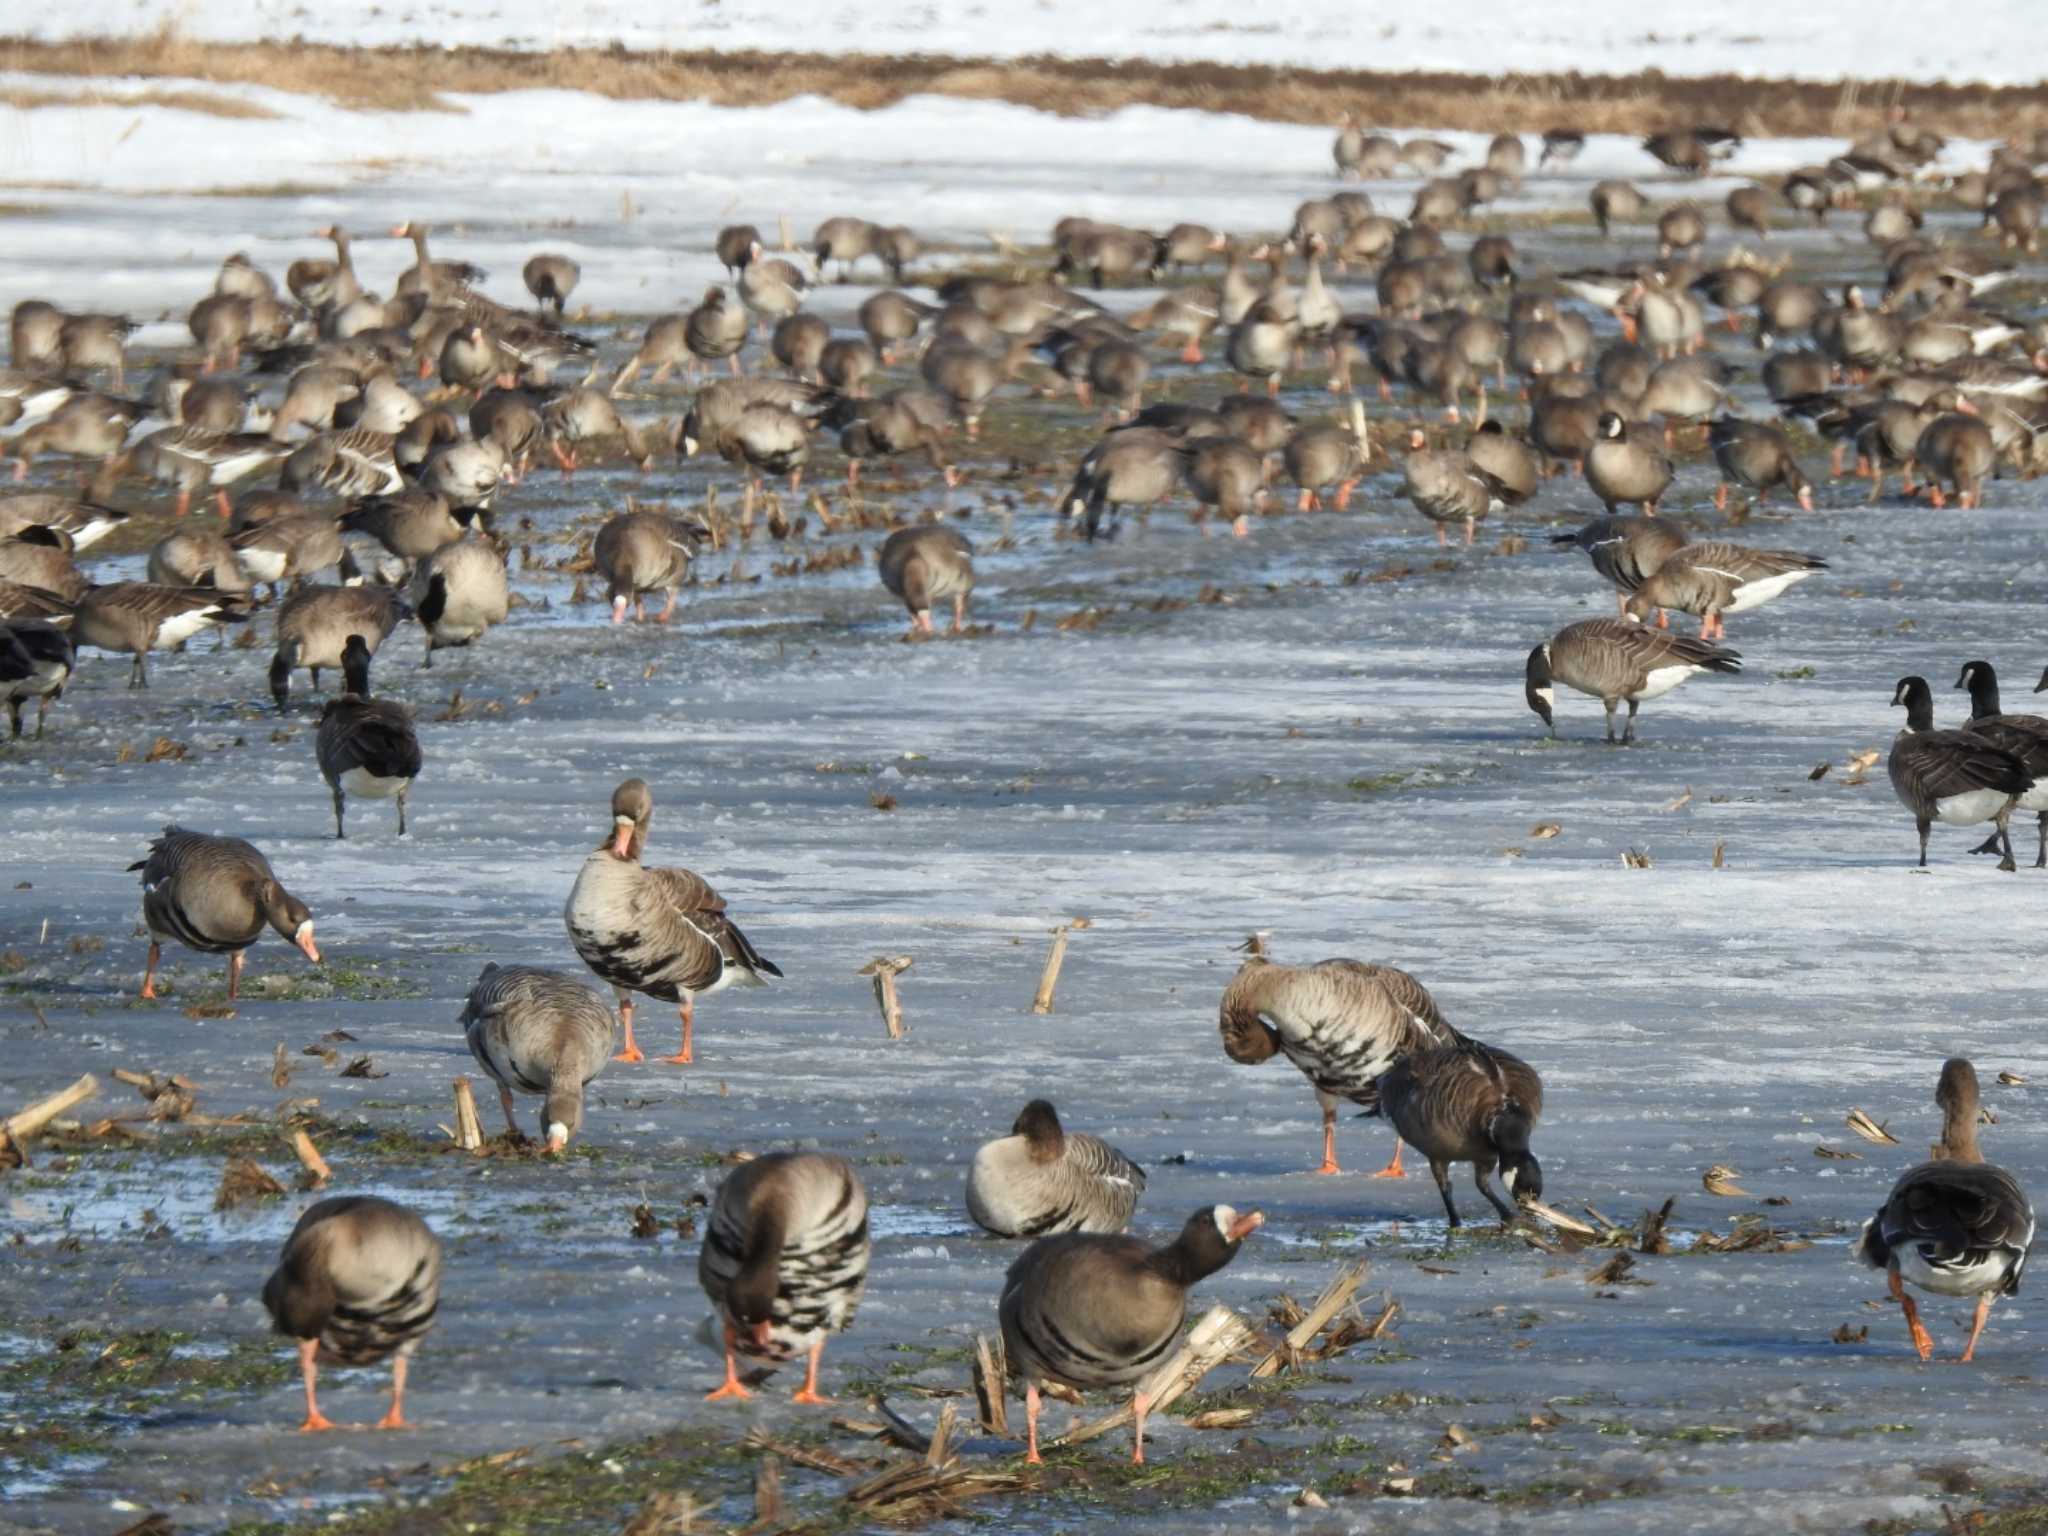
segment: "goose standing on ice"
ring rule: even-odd
[[[514,1110],[513,1090],[542,1097],[544,1134],[548,1153],[559,1154],[582,1125],[585,1088],[606,1066],[616,1040],[616,1024],[610,1009],[586,985],[559,971],[527,966],[504,966],[486,964],[467,997],[461,1021],[470,1052],[497,1084],[507,1129],[515,1141],[523,1139]]]
[[[1930,1159],[1901,1175],[1879,1212],[1865,1224],[1857,1254],[1870,1267],[1887,1271],[1890,1296],[1899,1302],[1921,1361],[1930,1360],[1934,1345],[1904,1284],[1941,1295],[1976,1299],[1970,1335],[1958,1362],[1970,1362],[1996,1296],[2017,1293],[2036,1225],[2033,1209],[2015,1176],[1983,1159],[1976,1139],[1980,1108],[1978,1077],[1971,1062],[1955,1057],[1944,1064],[1935,1099],[1944,1112],[1943,1138]]]
[[[1451,1193],[1450,1164],[1464,1162],[1473,1164],[1475,1188],[1495,1207],[1505,1224],[1512,1225],[1516,1212],[1493,1192],[1489,1180],[1497,1166],[1510,1195],[1519,1201],[1541,1199],[1541,1167],[1529,1150],[1529,1138],[1542,1112],[1543,1094],[1540,1078],[1529,1065],[1506,1051],[1468,1040],[1410,1055],[1386,1074],[1379,1085],[1383,1109],[1402,1137],[1427,1157],[1452,1229],[1462,1225]]]
[[[140,998],[156,999],[154,979],[166,938],[204,953],[228,953],[228,1000],[236,1000],[245,951],[268,926],[291,941],[315,964],[321,963],[310,909],[278,882],[266,857],[243,839],[199,834],[168,824],[145,858],[127,868],[142,875],[144,921],[151,939]]]
[[[1664,561],[1625,603],[1624,612],[1638,621],[1657,608],[1678,610],[1701,617],[1701,639],[1725,639],[1724,614],[1748,611],[1770,601],[1797,583],[1829,567],[1826,559],[1793,551],[1756,549],[1725,542],[1711,541],[1687,545]]]
[[[1666,519],[1634,515],[1594,518],[1575,532],[1551,536],[1552,545],[1577,547],[1587,554],[1596,571],[1616,589],[1618,612],[1625,617],[1627,598],[1687,542],[1683,529]],[[1657,621],[1660,628],[1668,626],[1668,619],[1660,610]]]
[[[975,584],[972,545],[956,529],[935,525],[899,529],[885,540],[878,555],[879,576],[886,589],[904,603],[911,616],[913,634],[933,634],[931,605],[950,599],[954,608],[950,633],[960,634],[964,626],[967,600]]]
[[[643,779],[622,781],[611,798],[611,826],[604,841],[587,858],[568,897],[564,917],[571,943],[585,963],[615,991],[625,1036],[620,1060],[645,1060],[634,1039],[632,991],[679,1005],[683,1045],[667,1062],[691,1064],[694,999],[734,985],[760,985],[783,972],[759,954],[727,914],[725,901],[699,876],[684,868],[646,868],[640,863],[652,814],[652,793]]]
[[[1227,1056],[1241,1064],[1256,1065],[1281,1052],[1312,1081],[1322,1114],[1323,1158],[1316,1174],[1340,1174],[1335,1149],[1336,1105],[1345,1098],[1372,1111],[1379,1107],[1378,1080],[1409,1053],[1464,1039],[1446,1022],[1426,988],[1404,970],[1346,959],[1333,959],[1302,967],[1279,965],[1256,956],[1245,963],[1223,992],[1219,1010],[1219,1027]],[[1403,1177],[1398,1139],[1391,1162],[1374,1177]]]
[[[2021,757],[1970,730],[1936,731],[1934,725],[1931,689],[1923,677],[1907,676],[1898,681],[1891,704],[1907,708],[1907,723],[1896,738],[1888,759],[1888,774],[1898,800],[1914,815],[1919,841],[1919,867],[1926,868],[1929,833],[1935,820],[1961,825],[1993,822],[2003,872],[2016,871],[2008,830],[2009,817],[2019,798],[2032,790],[2033,778]]]
[[[965,1190],[970,1217],[985,1230],[1002,1237],[1037,1237],[1066,1232],[1120,1233],[1125,1229],[1146,1184],[1145,1171],[1116,1149],[1093,1135],[1065,1131],[1051,1102],[1037,1098],[1022,1108],[1009,1135],[982,1144],[973,1160]]]
[[[1977,660],[1964,664],[1955,687],[1969,690],[1972,706],[1971,717],[1965,729],[2018,756],[2034,779],[2033,787],[2020,797],[2016,809],[2036,812],[2039,818],[2040,849],[2035,868],[2048,867],[2048,718],[2027,714],[2007,715],[2001,709],[1997,674],[1989,661]],[[1994,853],[2000,851],[1996,834],[1973,852]]]
[[[1606,713],[1606,741],[1615,745],[1614,716],[1617,705],[1626,700],[1629,712],[1619,744],[1633,743],[1638,705],[1672,691],[1690,677],[1705,672],[1736,674],[1741,668],[1740,653],[1622,619],[1596,619],[1574,623],[1531,650],[1525,665],[1525,699],[1530,709],[1543,719],[1552,737],[1557,736],[1554,718],[1555,683],[1562,682],[1575,690],[1601,699]]]
[[[406,800],[410,787],[422,769],[422,756],[411,709],[400,702],[370,697],[370,653],[363,635],[351,634],[344,643],[341,663],[347,691],[324,705],[316,737],[316,759],[333,796],[336,840],[343,840],[345,793],[396,800],[399,837],[407,835]]]

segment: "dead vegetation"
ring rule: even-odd
[[[1624,76],[1311,70],[1269,66],[1033,57],[1009,61],[913,56],[850,57],[790,52],[631,52],[621,49],[564,49],[532,53],[476,48],[349,48],[304,42],[197,43],[168,27],[148,36],[52,42],[0,39],[0,61],[12,73],[261,86],[319,96],[356,109],[461,111],[452,95],[534,89],[576,90],[621,100],[705,101],[732,106],[765,105],[812,93],[862,110],[885,107],[916,93],[1011,102],[1071,116],[1098,116],[1137,104],[1233,113],[1268,121],[1326,124],[1347,107],[1376,124],[1478,131],[1537,131],[1562,124],[1582,131],[1641,134],[1686,121],[1724,122],[1750,135],[1843,136],[1878,128],[1894,101],[1945,132],[1998,139],[2048,112],[2048,88],[1752,79],[1726,75],[1671,79],[1653,71]],[[214,111],[202,93],[166,92],[164,104]],[[265,115],[238,102],[229,115]]]

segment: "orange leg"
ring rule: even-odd
[[[161,944],[153,939],[149,947],[144,981],[139,995],[142,1000],[155,1000],[158,996],[154,986],[154,977],[161,958]]]
[[[1181,354],[1181,359],[1185,364],[1198,365],[1204,360],[1198,341],[1190,339]]]
[[[1717,486],[1715,497],[1715,504],[1717,511],[1725,511],[1728,495],[1726,482],[1722,481]]]
[[[1336,1175],[1342,1171],[1336,1159],[1335,1136],[1336,1111],[1333,1105],[1323,1110],[1323,1159],[1321,1165],[1312,1171],[1320,1175]]]
[[[390,1407],[384,1417],[378,1421],[376,1427],[385,1430],[409,1429],[415,1427],[403,1417],[403,1400],[408,1364],[407,1357],[400,1355],[393,1360],[393,1393]]]
[[[1392,1159],[1386,1167],[1371,1176],[1375,1178],[1402,1178],[1407,1176],[1401,1160],[1402,1144],[1398,1135]]]
[[[693,999],[686,994],[679,1009],[682,1026],[682,1042],[680,1050],[675,1054],[662,1060],[672,1064],[691,1064],[693,1060],[692,1044],[693,1024]]]
[[[190,490],[180,489],[176,501],[175,516],[180,517],[187,515],[190,503]]]
[[[641,1062],[646,1058],[634,1041],[633,1026],[634,1005],[629,995],[615,989],[624,1033],[624,1049],[613,1059],[628,1062]]]
[[[1931,1358],[1933,1350],[1933,1341],[1920,1320],[1916,1304],[1903,1288],[1899,1273],[1894,1268],[1889,1275],[1889,1290],[1892,1297],[1900,1303],[1920,1359],[1924,1362]]]
[[[1134,1425],[1133,1464],[1140,1465],[1144,1464],[1144,1428],[1149,1402],[1143,1393],[1134,1393],[1133,1400]]]
[[[805,1383],[792,1397],[792,1403],[812,1405],[828,1405],[833,1399],[820,1395],[817,1389],[817,1380],[824,1342],[821,1336],[813,1345],[809,1353]]]
[[[1041,1407],[1041,1397],[1035,1384],[1027,1384],[1026,1391],[1027,1435],[1027,1463],[1035,1465],[1042,1464],[1038,1443],[1038,1424]]]
[[[1979,1297],[1973,1318],[1970,1335],[1965,1347],[1958,1359],[1958,1363],[1969,1363],[1973,1361],[1975,1348],[1988,1319],[1993,1301],[1993,1294],[1988,1292]]]
[[[300,1428],[301,1433],[308,1433],[333,1430],[337,1427],[318,1410],[316,1398],[316,1385],[317,1367],[315,1358],[318,1348],[318,1340],[300,1340],[298,1351],[305,1392],[307,1409],[306,1417]]]
[[[233,507],[225,488],[216,491],[216,499],[219,515],[224,519],[230,519],[233,514]]]
[[[231,1002],[238,999],[239,980],[244,966],[244,951],[236,951],[231,954],[228,967],[228,998]]]
[[[753,1393],[742,1384],[738,1377],[735,1352],[737,1336],[731,1321],[727,1320],[724,1327],[724,1351],[726,1374],[721,1386],[705,1396],[706,1401],[731,1398],[744,1399],[752,1397]]]

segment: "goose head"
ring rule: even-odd
[[[1555,693],[1550,663],[1550,643],[1544,642],[1532,648],[1525,664],[1525,700],[1529,708],[1543,720],[1549,733],[1555,736],[1554,709]]]

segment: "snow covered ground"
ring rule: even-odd
[[[1762,511],[1731,535],[1825,555],[1828,573],[1759,613],[1736,617],[1741,678],[1705,678],[1646,708],[1641,747],[1599,744],[1599,706],[1567,695],[1554,745],[1522,703],[1527,647],[1565,623],[1612,610],[1579,555],[1546,544],[1591,511],[1581,484],[1556,480],[1471,552],[1442,552],[1383,473],[1347,514],[1263,519],[1249,542],[1197,537],[1175,510],[1094,549],[1054,539],[1045,494],[1089,433],[1072,408],[1005,395],[966,489],[945,503],[983,550],[977,617],[993,634],[913,647],[872,577],[873,534],[708,556],[680,624],[616,630],[543,569],[515,573],[533,607],[427,673],[404,629],[379,660],[378,689],[414,702],[429,764],[413,799],[414,838],[359,806],[345,845],[328,824],[305,713],[280,722],[263,689],[266,642],[152,662],[153,689],[96,656],[53,716],[53,739],[0,752],[0,1104],[10,1107],[90,1070],[186,1072],[203,1109],[263,1113],[292,1096],[364,1138],[334,1148],[338,1189],[381,1189],[415,1202],[451,1248],[443,1320],[414,1373],[422,1429],[404,1438],[295,1436],[287,1384],[210,1398],[137,1397],[54,1463],[9,1448],[83,1408],[5,1373],[82,1325],[174,1328],[228,1352],[264,1337],[255,1296],[299,1196],[252,1215],[214,1214],[219,1158],[99,1153],[0,1181],[0,1529],[98,1534],[134,1518],[115,1499],[213,1530],[233,1519],[319,1518],[365,1499],[432,1486],[420,1473],[518,1446],[602,1445],[679,1426],[821,1426],[772,1397],[739,1412],[698,1401],[717,1363],[696,1339],[695,1240],[627,1235],[643,1200],[671,1223],[734,1147],[821,1144],[856,1158],[878,1206],[874,1278],[856,1329],[826,1356],[827,1390],[903,1368],[902,1381],[956,1387],[959,1360],[931,1361],[992,1321],[1009,1248],[974,1235],[959,1202],[967,1158],[1027,1097],[1048,1094],[1152,1170],[1140,1230],[1164,1233],[1210,1200],[1261,1207],[1269,1224],[1231,1268],[1202,1288],[1256,1315],[1279,1292],[1310,1296],[1341,1262],[1368,1253],[1403,1310],[1394,1336],[1361,1348],[1224,1437],[1155,1423],[1167,1468],[1245,1435],[1269,1445],[1285,1475],[1247,1487],[1236,1503],[1118,1516],[1134,1530],[1936,1530],[1957,1486],[1999,1493],[2048,1480],[2035,1408],[2048,1335],[2030,1292],[2000,1303],[1975,1370],[1918,1366],[1877,1276],[1850,1267],[1847,1245],[1896,1175],[1933,1139],[1943,1057],[1978,1060],[1997,1122],[1986,1152],[2038,1189],[2048,1182],[2035,943],[2047,874],[1993,870],[1945,828],[1913,870],[1913,831],[1880,769],[1852,783],[1853,752],[1889,744],[1894,680],[1923,672],[1953,722],[1966,660],[1998,664],[2020,708],[2043,660],[2036,621],[2048,580],[2039,534],[2048,494],[2001,481],[1981,512],[1864,505],[1862,484],[1824,485],[1811,516]],[[887,212],[981,250],[991,225],[1036,237],[1060,212],[1284,227],[1295,201],[1327,187],[1322,132],[1133,112],[1104,125],[928,102],[871,116],[805,103],[771,112],[466,102],[471,115],[394,121],[291,104],[252,124],[101,104],[8,118],[10,201],[0,226],[0,297],[183,314],[227,250],[262,264],[319,249],[304,232],[333,219],[364,230],[420,214],[517,298],[522,256],[541,244],[583,260],[615,366],[646,316],[710,277],[709,231],[732,218]],[[1639,1259],[1634,1280],[1596,1287],[1605,1258],[1446,1231],[1427,1178],[1309,1177],[1314,1104],[1284,1063],[1232,1065],[1215,1034],[1215,1000],[1253,928],[1286,960],[1354,953],[1411,968],[1478,1035],[1527,1055],[1550,1086],[1537,1144],[1551,1200],[1623,1221],[1678,1195],[1675,1231],[1727,1233],[1738,1215],[1781,1228],[1798,1247]],[[562,1166],[388,1157],[370,1133],[430,1137],[473,1070],[453,1020],[489,960],[573,964],[560,906],[614,783],[639,773],[657,797],[651,854],[713,879],[788,980],[706,1000],[698,1067],[613,1067],[595,1086],[583,1159]],[[252,994],[231,1020],[185,1011],[218,990],[218,967],[174,953],[172,998],[140,1005],[136,878],[125,870],[167,820],[252,837],[318,914],[324,974],[267,941],[249,956]],[[633,494],[698,502],[724,469],[544,473],[506,497],[548,539]],[[1531,271],[1615,259],[1571,225],[1515,230]],[[1831,231],[1773,247],[1829,279],[1876,270],[1869,247]],[[1587,178],[1634,154],[1602,141],[1508,210],[1582,204]],[[908,1040],[884,1039],[861,965],[899,952]],[[1055,1014],[1026,1013],[1050,927],[1079,914]],[[1722,531],[1709,464],[1688,465],[1666,510]],[[388,1077],[348,1078],[300,1051],[337,1027]],[[771,576],[772,562],[859,543],[868,561],[828,575]],[[1339,1153],[1352,1171],[1388,1149],[1378,1123],[1342,1123]],[[369,1418],[381,1377],[336,1376],[330,1411]],[[1044,1506],[992,1506],[995,1530],[1075,1529]],[[1342,1497],[1402,1466],[1436,1496]],[[1890,1123],[1900,1145],[1859,1142],[1843,1125],[1852,1107]],[[1205,399],[1230,387],[1170,364],[1158,376]],[[1811,146],[1755,145],[1748,166],[1798,163]],[[1304,417],[1331,404],[1305,373],[1287,396]],[[1748,1197],[1702,1192],[1702,1173],[1730,1165]],[[1931,1306],[1945,1350],[1959,1343],[1963,1308]],[[1288,1516],[1304,1481],[1330,1496],[1325,1514]],[[822,311],[843,323],[862,288],[830,288]],[[1430,1459],[1454,1421],[1481,1449]],[[403,263],[397,246],[363,259],[380,285]],[[187,745],[184,761],[141,760],[158,735]]]
[[[317,10],[291,0],[76,0],[72,5],[9,19],[8,30],[43,38],[146,34],[167,26],[194,40],[304,39],[339,44],[497,47],[520,50],[620,45],[631,50],[778,50],[1007,58],[1040,55],[1305,66],[1330,69],[1628,73],[1653,68],[1672,75],[1727,73],[1766,77],[1891,79],[2022,84],[2042,78],[2038,59],[2010,43],[2038,18],[2028,0],[1988,0],[1942,13],[1938,26],[1923,12],[1830,0],[1790,8],[1746,0],[1670,14],[1626,0],[1574,0],[1535,6],[1511,0],[1463,0],[1453,8],[1415,0],[1361,5],[1342,0],[1284,0],[1249,8],[1237,0],[1146,0],[1116,7],[1071,0],[934,6],[925,0],[695,0],[671,6],[640,0],[594,0],[570,8],[537,0],[418,0],[402,5]]]

